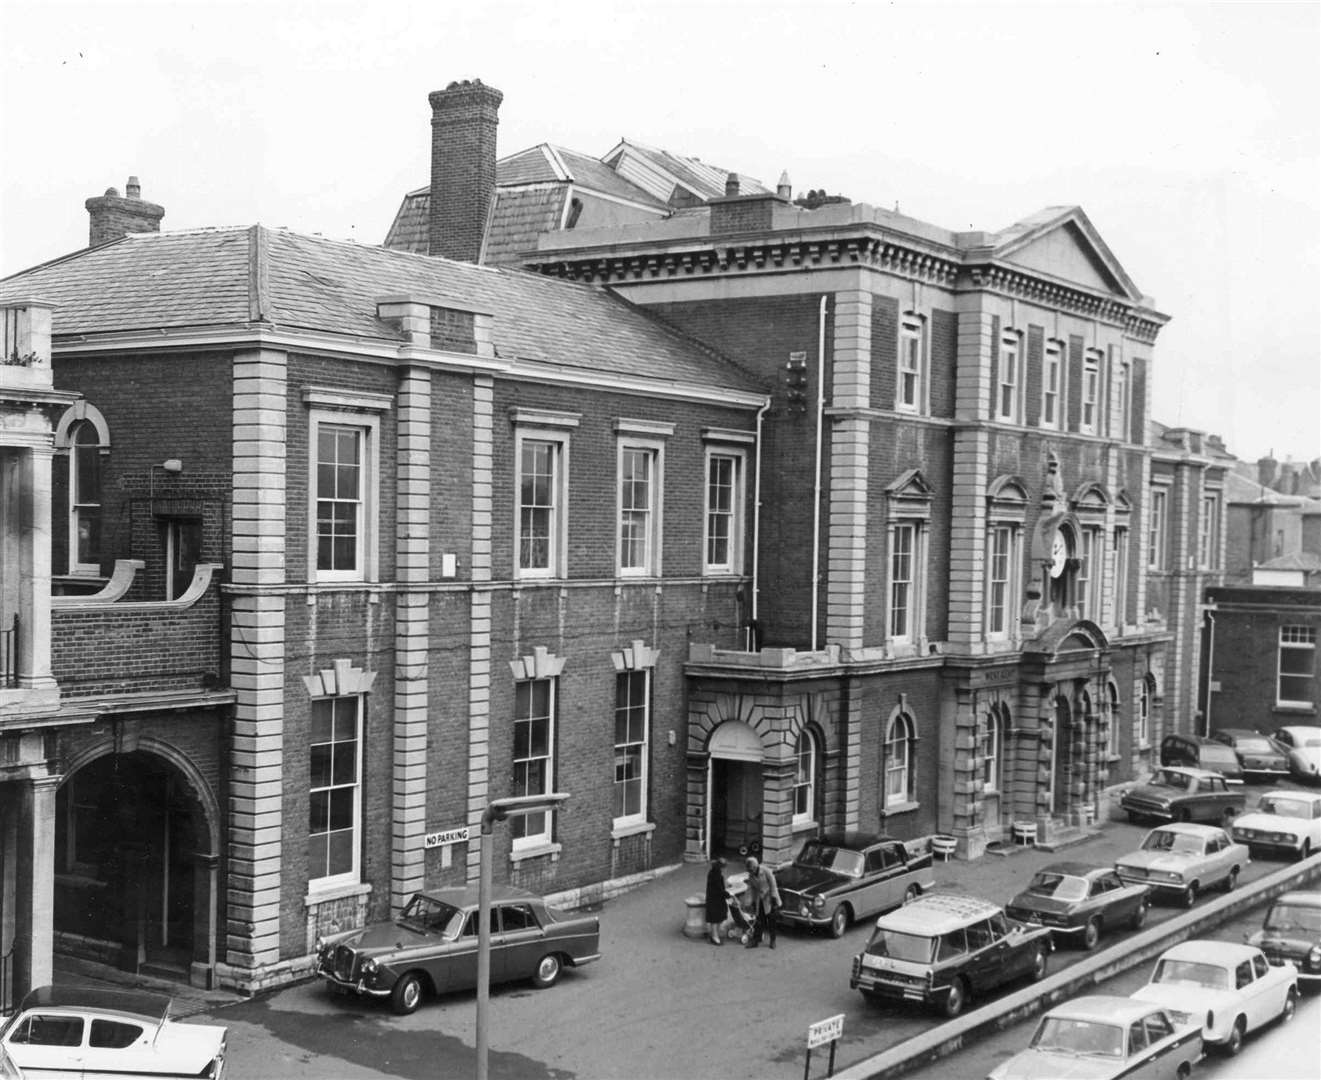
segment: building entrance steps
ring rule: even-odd
[[[132,973],[111,966],[56,953],[53,960],[53,982],[61,987],[83,987],[105,989],[141,989],[169,995],[173,998],[171,1017],[180,1018],[206,1013],[248,999],[231,990],[207,990],[192,986],[185,981],[160,977],[147,973]]]

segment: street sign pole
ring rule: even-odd
[[[811,1053],[813,1048],[829,1043],[829,1052],[827,1078],[833,1075],[837,1042],[842,1035],[843,1023],[845,1014],[839,1014],[810,1025],[808,1030],[807,1045],[804,1072],[804,1080],[810,1080],[810,1071]]]

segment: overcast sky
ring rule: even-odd
[[[1222,435],[1237,457],[1321,457],[1321,3],[848,3],[841,0],[636,0],[534,2],[173,0],[163,3],[0,0],[0,276],[86,245],[85,199],[138,174],[144,198],[165,206],[164,229],[263,224],[380,244],[404,193],[429,181],[429,91],[473,77],[501,89],[500,155],[545,141],[600,156],[625,135],[773,183],[786,169],[797,192],[820,187],[953,229],[998,230],[1048,205],[1080,204],[1137,285],[1172,319],[1157,341],[1154,418]]]

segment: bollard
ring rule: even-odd
[[[687,912],[686,920],[682,931],[684,936],[692,938],[702,938],[706,936],[705,899],[703,895],[691,895],[686,898]]]

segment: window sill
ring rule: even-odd
[[[1272,709],[1272,713],[1280,715],[1311,716],[1316,715],[1317,710],[1315,705],[1310,703],[1277,703]]]
[[[611,833],[611,839],[617,844],[621,839],[644,833],[650,834],[655,831],[656,825],[650,822],[634,822],[626,824],[613,826]]]
[[[308,907],[347,898],[368,895],[372,892],[372,885],[368,883],[352,883],[321,888],[309,886],[307,894],[304,899],[304,906]]]
[[[815,820],[804,819],[791,821],[791,833],[796,834],[808,832],[816,833],[819,829],[819,823]]]
[[[916,811],[920,807],[920,803],[915,801],[907,801],[888,805],[883,810],[883,816],[886,818],[900,814]]]
[[[562,845],[558,843],[548,843],[510,851],[509,857],[511,862],[516,864],[531,859],[550,856],[553,861],[557,860],[562,849]]]

